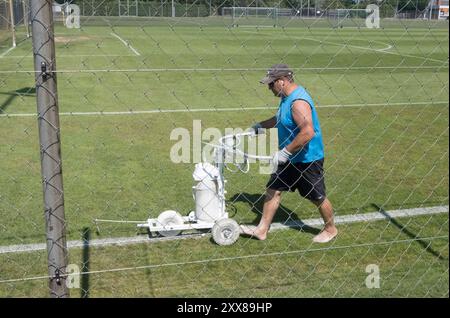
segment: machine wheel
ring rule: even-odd
[[[230,245],[236,242],[240,234],[240,228],[237,222],[232,219],[222,219],[216,222],[212,229],[212,236],[214,241],[219,245],[223,246]]]
[[[170,230],[170,227],[174,225],[182,225],[184,222],[183,217],[177,212],[172,210],[168,210],[163,212],[158,216],[157,220],[158,226],[166,227],[169,229],[167,230],[159,231],[159,234],[166,237],[174,236],[178,235],[181,231],[182,230]]]

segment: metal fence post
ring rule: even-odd
[[[10,25],[12,33],[12,41],[13,47],[16,47],[16,32],[14,15],[13,2],[13,0],[10,0],[9,3],[10,21]]]
[[[69,292],[66,283],[66,269],[68,261],[68,254],[65,233],[66,225],[64,209],[64,197],[62,177],[60,134],[55,55],[52,0],[32,0],[31,5],[32,39],[35,70],[37,105],[41,160],[45,217],[46,223],[46,236],[48,259],[49,289],[51,297],[69,297]]]

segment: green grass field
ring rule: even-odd
[[[448,228],[448,215],[431,218],[427,216],[402,220],[409,230],[419,234],[424,240],[409,241],[411,238],[392,224],[383,221],[342,227],[342,235],[330,246],[316,246],[311,244],[311,234],[294,230],[274,232],[269,240],[263,242],[241,238],[233,247],[219,247],[206,238],[151,244],[142,244],[134,246],[81,249],[70,250],[71,261],[92,274],[84,275],[79,289],[71,290],[71,297],[78,297],[87,289],[91,297],[312,297],[448,297],[448,237],[437,239],[426,239],[438,233],[445,234]],[[46,252],[9,255],[9,262],[2,266],[13,277],[23,277],[25,271],[28,277],[39,276],[46,272]],[[4,283],[0,285],[0,295],[45,297],[47,292],[45,279],[24,282]],[[365,270],[368,264],[378,264],[380,268],[380,288],[368,289],[365,284],[367,274]],[[113,268],[117,270],[109,272],[95,272]],[[19,270],[16,264],[23,264]],[[380,239],[380,228],[383,235]],[[422,247],[429,244],[429,248]]]
[[[375,30],[347,28],[333,30],[321,21],[286,25],[278,28],[229,28],[219,22],[209,23],[205,20],[155,20],[110,27],[86,23],[79,31],[57,26],[56,46],[61,127],[65,206],[69,240],[80,239],[87,228],[91,234],[90,239],[133,236],[138,232],[134,225],[102,224],[98,234],[92,219],[118,219],[142,221],[165,210],[174,209],[185,215],[194,208],[191,191],[194,163],[175,164],[169,159],[170,149],[176,143],[168,138],[174,128],[183,127],[192,132],[193,120],[201,120],[203,128],[246,128],[254,122],[273,116],[279,101],[258,81],[270,65],[283,61],[295,68],[296,81],[306,87],[316,101],[325,141],[327,192],[338,216],[376,211],[448,205],[448,126],[449,114],[448,21],[438,24],[386,22],[386,28]],[[264,243],[241,237],[232,247],[218,247],[207,237],[149,244],[89,248],[89,272],[83,282],[91,297],[115,296],[200,297],[448,297],[448,213],[400,219],[400,227],[389,220],[341,225],[339,239],[324,246],[311,245],[311,233],[291,229],[274,232]],[[0,246],[45,242],[41,181],[31,40],[25,40],[9,53],[4,41],[0,53],[0,161]],[[6,282],[46,275],[46,252],[0,254],[0,296],[47,297],[46,279]],[[253,164],[248,175],[227,173],[227,197],[233,218],[241,223],[257,223],[261,213],[262,196],[268,176],[258,174],[258,165]],[[276,222],[320,217],[314,207],[294,193],[285,194]],[[367,289],[364,283],[368,264],[379,264],[381,273],[381,289]],[[69,262],[83,266],[87,250],[72,249]],[[126,112],[131,110],[162,112],[128,115],[102,115],[97,112]],[[80,296],[80,290],[72,290],[72,297]],[[127,47],[114,34],[129,42]],[[87,115],[68,115],[77,112],[91,113]]]

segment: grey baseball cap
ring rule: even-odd
[[[280,78],[287,76],[292,76],[293,74],[292,70],[291,70],[287,64],[275,64],[269,68],[264,78],[260,80],[260,83],[264,84],[268,84]]]

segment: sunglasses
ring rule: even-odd
[[[277,79],[273,81],[268,84],[269,88],[273,88],[275,83],[279,80]]]

